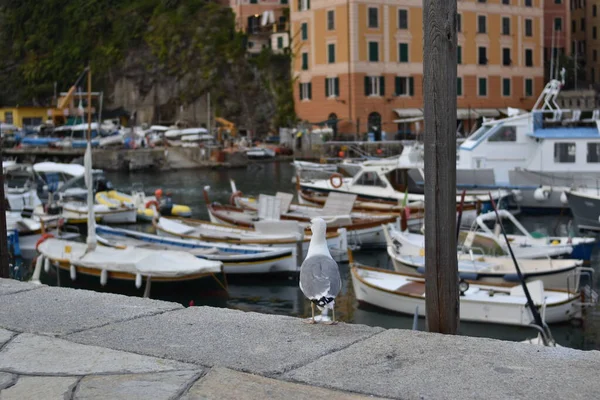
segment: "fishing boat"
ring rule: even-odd
[[[249,159],[257,159],[274,158],[276,155],[275,151],[269,148],[265,147],[254,147],[246,149],[246,154]]]
[[[223,271],[227,274],[254,274],[277,273],[299,273],[295,248],[272,248],[256,246],[247,246],[214,242],[207,242],[191,239],[181,239],[171,238],[130,230],[113,228],[105,226],[96,226],[99,243],[117,248],[131,247],[158,250],[173,250],[189,252],[196,257],[223,263]]]
[[[526,209],[551,211],[566,208],[567,200],[564,195],[572,186],[596,187],[600,176],[598,165],[600,161],[600,110],[564,110],[557,105],[556,100],[564,83],[564,74],[562,81],[553,79],[546,85],[531,112],[496,120],[486,122],[464,142],[459,147],[457,170],[457,186],[468,188],[506,188],[518,193],[517,199],[521,207]]]
[[[303,161],[295,160],[292,164],[295,168],[296,174],[301,174],[301,172],[305,171],[328,172],[330,173],[337,172],[337,164],[318,163]]]
[[[35,176],[33,173],[32,166],[27,164],[20,164],[13,161],[3,161],[2,164],[5,186],[5,200],[9,210],[14,211],[31,210],[42,203],[37,193]]]
[[[131,195],[126,194],[115,190],[97,192],[96,197],[96,203],[108,206],[120,206],[123,204],[131,204],[135,208],[137,215],[137,219],[140,221],[150,222],[159,215],[168,216],[175,216],[185,218],[191,217],[192,213],[190,206],[175,204],[167,204],[161,205],[156,196],[147,195],[141,190],[134,190]],[[156,193],[162,198],[162,190],[157,190]]]
[[[505,210],[498,210],[498,216],[502,219],[505,230],[512,232],[507,235],[513,249],[520,258],[536,258],[557,257],[577,259],[589,262],[593,251],[597,244],[597,239],[591,237],[551,236],[547,236],[539,232],[530,232],[509,212]],[[492,238],[501,246],[504,251],[508,252],[508,249],[504,241],[497,240],[500,236],[499,227],[496,223],[497,219],[494,212],[489,212],[478,216],[472,230],[476,231],[477,235],[481,237]]]
[[[576,291],[579,285],[580,268],[583,262],[581,260],[565,259],[519,259],[518,246],[513,246],[521,272],[526,281],[541,280],[546,288],[559,289],[571,288]],[[498,257],[481,254],[475,254],[472,249],[458,251],[458,270],[460,278],[480,282],[499,284],[504,283],[519,282],[519,278],[512,259],[506,255]],[[387,251],[397,272],[425,274],[425,260],[424,235],[400,231],[391,226],[386,226],[384,231],[386,235],[388,245]]]
[[[222,273],[222,262],[198,258],[187,252],[167,250],[155,250],[132,247],[121,249],[101,246],[97,246],[93,200],[92,154],[89,131],[88,132],[88,143],[84,157],[85,177],[88,192],[87,199],[89,207],[87,218],[88,235],[85,243],[57,239],[47,236],[36,246],[39,253],[32,280],[39,283],[43,265],[45,273],[49,273],[52,266],[56,268],[57,284],[61,282],[61,274],[67,273],[73,282],[82,281],[83,286],[96,279],[102,288],[109,285],[115,290],[124,283],[135,284],[135,289],[140,290],[144,279],[147,281],[143,296],[149,296],[151,281],[161,287],[167,286],[170,291],[176,290],[180,283],[190,283],[202,278],[212,276],[218,281],[216,274]],[[91,93],[90,73],[88,68],[88,92]]]
[[[359,303],[366,303],[395,312],[412,315],[417,311],[420,317],[425,317],[425,281],[423,277],[376,268],[354,265],[350,268],[354,292]],[[523,326],[528,326],[536,322],[527,305],[527,300],[521,284],[492,284],[467,281],[461,281],[460,316],[461,321],[466,321]],[[542,280],[534,280],[526,284],[536,308],[541,309],[547,323],[560,323],[581,317],[580,293],[558,290],[545,290]]]
[[[253,228],[248,228],[236,226],[217,224],[211,222],[187,219],[161,217],[156,221],[152,222],[159,236],[198,240],[206,242],[226,243],[240,245],[256,245],[269,248],[302,248],[302,258],[306,255],[310,241],[311,235],[299,227],[297,221],[258,221]],[[348,251],[347,235],[345,229],[341,229],[336,232],[327,232],[327,243],[333,258],[340,262],[348,262]]]
[[[570,189],[565,192],[569,207],[574,217],[574,221],[580,230],[585,230],[600,231],[600,189],[582,188],[577,188],[575,189]]]

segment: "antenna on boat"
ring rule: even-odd
[[[513,262],[517,272],[517,274],[527,300],[527,305],[531,312],[535,322],[535,326],[539,328],[540,332],[542,332],[541,336],[544,346],[549,346],[549,337],[551,337],[548,326],[543,321],[537,308],[534,303],[519,266],[505,231],[494,200],[490,191],[489,193],[489,197],[496,216],[497,221],[500,226],[501,230]]]
[[[87,144],[84,157],[85,177],[87,188],[87,195],[88,217],[87,223],[88,227],[88,232],[86,240],[87,247],[87,251],[93,251],[96,247],[95,221],[94,210],[93,182],[92,167],[92,160],[91,137],[92,130],[91,113],[91,89],[92,85],[91,80],[91,68],[89,65],[86,69],[87,75],[87,104]]]

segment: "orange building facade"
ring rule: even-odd
[[[418,0],[401,0],[394,2],[383,0],[294,0],[290,6],[291,30],[291,46],[294,57],[293,70],[296,81],[294,86],[296,111],[300,119],[314,123],[337,121],[333,126],[338,133],[357,133],[374,132],[377,137],[383,131],[387,140],[392,139],[397,132],[409,130],[413,133],[422,132],[423,86],[422,64],[423,56],[422,2]],[[544,85],[543,49],[544,25],[544,11],[540,0],[460,0],[458,4],[458,76],[457,85],[459,130],[469,131],[473,121],[480,117],[497,117],[509,107],[530,109]]]

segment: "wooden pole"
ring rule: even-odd
[[[5,204],[6,204],[4,188],[4,183],[3,168],[0,172],[0,278],[10,278],[9,264],[8,243],[7,237],[6,214]],[[0,141],[0,162],[3,158],[2,157],[3,137]]]
[[[423,74],[424,85],[425,163],[425,241],[426,310],[428,331],[449,334],[457,334],[459,325],[459,302],[456,235],[456,171],[457,47],[456,23],[457,15],[457,0],[423,0],[424,53]]]
[[[88,106],[87,119],[88,126],[87,133],[87,141],[91,143],[91,105],[92,95],[91,88],[92,90],[91,74],[91,70],[90,66],[88,66],[87,71],[87,92],[88,90],[87,97],[87,108]]]

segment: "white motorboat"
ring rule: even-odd
[[[270,158],[274,158],[276,155],[275,151],[269,148],[263,147],[253,147],[246,150],[246,154],[248,158],[253,159]]]
[[[546,85],[531,112],[496,120],[486,122],[459,147],[457,170],[457,186],[468,188],[507,188],[519,192],[517,198],[522,208],[545,209],[560,209],[566,206],[567,200],[563,194],[573,186],[596,187],[600,176],[598,165],[600,161],[600,110],[565,110],[560,108],[555,101],[564,83],[553,79]]]
[[[590,188],[577,188],[567,190],[565,194],[567,198],[568,204],[574,217],[575,222],[579,229],[584,230],[600,231],[600,188],[596,189]]]
[[[233,244],[213,242],[204,242],[199,240],[170,238],[130,230],[113,228],[99,225],[96,229],[100,243],[118,248],[131,247],[160,250],[174,250],[188,252],[197,257],[209,260],[223,262],[223,271],[227,274],[253,274],[276,273],[298,273],[300,267],[297,263],[296,248],[271,248],[256,246],[246,246]]]
[[[425,282],[423,277],[375,268],[354,265],[351,269],[351,273],[354,292],[358,301],[400,313],[414,315],[416,309],[421,317],[425,317]],[[460,295],[460,320],[468,321],[523,326],[528,326],[534,323],[534,319],[527,305],[527,301],[521,284],[505,285],[482,284],[471,282],[466,282],[468,286]],[[581,317],[580,294],[575,292],[552,290],[545,290],[543,282],[539,280],[526,283],[536,306],[541,309],[547,323],[558,323]]]
[[[577,292],[579,286],[580,268],[582,264],[582,260],[562,259],[522,259],[515,253],[518,260],[519,267],[526,281],[539,280],[543,281],[545,287],[556,289],[570,289]],[[465,252],[460,251],[458,255],[458,271],[461,278],[480,282],[500,284],[505,283],[519,282],[519,278],[515,267],[512,258],[505,256],[497,257],[479,254],[475,254],[471,251]],[[391,226],[386,226],[385,232],[388,242],[387,250],[396,271],[400,272],[425,274],[425,259],[424,236],[419,234],[402,232]]]
[[[19,164],[13,161],[3,161],[2,163],[5,185],[5,199],[10,211],[16,211],[31,210],[42,203],[38,196],[36,189],[36,182],[31,165],[23,164]]]

